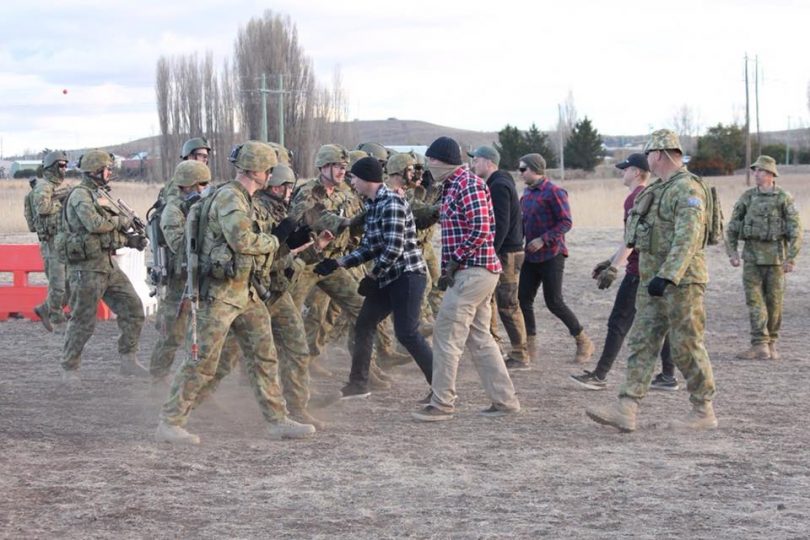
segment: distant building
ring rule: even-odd
[[[27,169],[34,170],[41,166],[43,160],[39,159],[37,160],[22,160],[12,161],[9,174],[12,179],[18,171]]]

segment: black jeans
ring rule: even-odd
[[[572,336],[576,336],[582,331],[582,327],[574,314],[566,305],[562,296],[562,285],[565,262],[565,257],[561,253],[552,259],[538,263],[525,261],[520,272],[518,295],[520,307],[523,314],[527,335],[531,336],[536,335],[536,323],[533,308],[534,300],[541,284],[546,306],[550,312],[560,319],[568,329]]]
[[[375,290],[365,298],[356,322],[355,333],[355,346],[352,356],[352,363],[350,381],[366,385],[368,381],[373,342],[377,331],[377,325],[389,315],[393,313],[393,326],[398,340],[412,356],[423,373],[429,385],[432,381],[433,357],[431,348],[419,331],[419,327],[422,301],[426,285],[426,275],[407,271],[390,284]]]
[[[601,356],[593,373],[600,378],[604,378],[610,370],[622,346],[626,336],[633,323],[636,312],[635,303],[640,280],[638,276],[625,274],[618,290],[608,322],[608,331]],[[671,358],[668,334],[664,340],[661,352],[662,364],[662,371],[665,375],[674,376],[674,365]]]

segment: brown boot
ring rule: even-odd
[[[529,358],[529,364],[535,363],[539,360],[538,357],[538,346],[537,339],[535,335],[527,336],[527,347]]]
[[[288,416],[297,422],[303,424],[309,424],[315,427],[317,431],[323,430],[326,425],[324,421],[314,416],[304,409],[305,410],[290,410]]]
[[[770,357],[773,360],[779,360],[781,359],[781,355],[779,351],[776,347],[776,342],[772,342],[768,345],[769,349]]]
[[[574,360],[574,363],[583,364],[589,361],[595,350],[594,346],[591,340],[587,335],[583,329],[575,338],[577,347]]]
[[[379,377],[379,374],[373,370],[369,370],[369,388],[376,391],[383,390],[387,390],[391,388],[391,383]]]
[[[50,319],[50,313],[48,308],[46,304],[37,305],[33,310],[36,315],[44,327],[48,332],[52,332],[53,330]]]
[[[406,365],[411,362],[411,357],[409,353],[396,352],[385,354],[380,354],[377,363],[382,369],[390,369],[397,366]]]
[[[627,433],[635,431],[636,427],[636,419],[638,408],[638,402],[635,398],[625,397],[621,397],[618,402],[610,406],[598,408],[587,408],[586,413],[589,418],[600,424],[612,426],[623,432]]]
[[[323,378],[331,378],[334,374],[323,365],[319,360],[312,359],[309,364],[309,369],[310,375]]]
[[[771,359],[771,354],[767,343],[758,343],[752,345],[750,348],[737,354],[735,358],[749,360],[767,360]]]
[[[670,429],[683,430],[699,430],[716,429],[719,425],[714,413],[712,404],[709,400],[700,404],[693,404],[693,407],[689,414],[683,419],[674,421],[670,424]]]

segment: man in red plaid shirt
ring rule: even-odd
[[[455,384],[459,361],[464,350],[465,344],[469,344],[473,361],[492,404],[480,414],[496,417],[520,411],[520,405],[497,344],[489,331],[491,316],[490,300],[497,285],[502,268],[493,246],[494,232],[494,217],[490,195],[485,181],[471,173],[462,163],[460,148],[456,141],[447,137],[440,137],[431,144],[426,153],[429,168],[435,180],[442,183],[440,219],[442,238],[441,275],[438,287],[447,289],[434,325],[432,391],[424,408],[412,414],[416,420],[429,422],[447,420],[453,417],[456,397]]]

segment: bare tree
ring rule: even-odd
[[[567,141],[575,126],[578,120],[577,112],[575,107],[573,93],[569,90],[567,97],[561,107],[561,114],[558,120],[557,133],[559,138],[560,132],[562,135],[562,140]]]
[[[683,104],[675,111],[671,120],[671,124],[674,130],[678,134],[687,153],[693,153],[695,149],[696,139],[700,132],[701,127],[698,113],[690,106]]]

